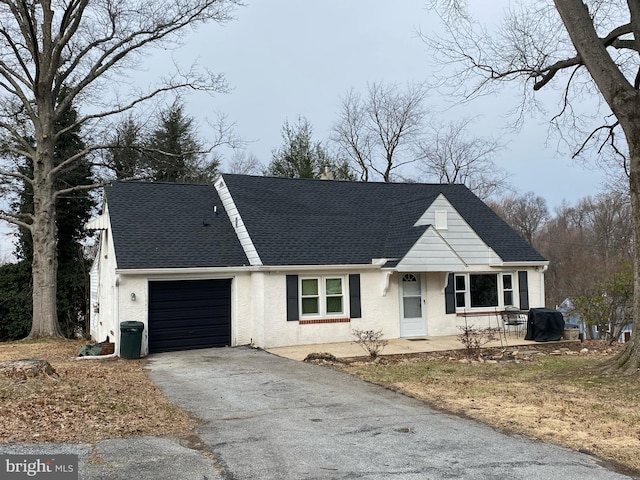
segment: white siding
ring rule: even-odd
[[[425,272],[460,271],[465,269],[466,265],[462,258],[453,249],[435,229],[429,227],[423,235],[405,256],[397,266],[397,270],[403,272]]]
[[[256,325],[260,320],[260,311],[254,311],[253,299],[263,297],[263,291],[259,288],[254,288],[253,281],[253,276],[247,272],[243,272],[235,274],[232,284],[232,341],[234,346],[239,345],[247,345],[253,342]]]
[[[236,205],[222,177],[214,184],[229,219],[233,227],[243,249],[249,261],[251,266],[261,266],[262,262],[243,221]]]
[[[353,329],[367,329],[382,330],[385,339],[400,338],[400,289],[398,284],[401,274],[395,272],[390,275],[388,292],[383,294],[387,272],[378,270],[360,271],[362,318],[352,318],[350,323],[306,324],[286,320],[286,273],[252,273],[263,276],[261,280],[252,282],[252,286],[264,289],[264,304],[258,305],[253,301],[253,308],[262,311],[260,326],[256,321],[253,339],[255,344],[263,348],[269,348],[281,346],[353,341],[354,337],[351,333]],[[457,314],[446,314],[444,292],[447,276],[447,272],[433,272],[424,274],[425,288],[425,307],[424,314],[427,325],[427,336],[458,335],[465,321],[479,327],[497,326],[499,313],[488,311],[473,315],[464,316],[462,311]],[[539,268],[520,268],[528,272],[529,300],[531,308],[544,306],[543,274]],[[323,272],[295,272],[299,275],[321,275]],[[515,273],[513,269],[491,269],[491,271],[507,271]],[[477,266],[474,270],[487,271],[487,267]],[[239,313],[248,307],[238,304]],[[257,286],[263,282],[262,288]],[[513,280],[517,280],[516,273]]]
[[[398,265],[398,270],[407,271],[414,269],[418,271],[451,271],[460,270],[461,266],[478,265],[499,265],[502,261],[499,256],[488,246],[479,237],[443,195],[440,195],[426,211],[416,223],[416,225],[436,225],[436,215],[440,215],[442,211],[447,211],[447,229],[435,231],[431,226],[416,243]]]
[[[99,291],[100,279],[99,262],[100,254],[99,251],[92,265],[90,272],[90,302],[89,306],[90,326],[90,337],[94,339],[98,339],[98,321],[99,311],[98,307],[99,303]]]
[[[400,334],[399,327],[399,312],[397,274],[391,281],[387,294],[383,295],[385,273],[377,269],[358,272],[344,272],[345,276],[349,273],[360,273],[362,318],[352,318],[350,323],[302,324],[296,321],[287,321],[286,300],[286,273],[270,273],[264,275],[264,325],[254,339],[258,346],[265,348],[282,346],[353,341],[352,329],[382,330],[385,338],[398,338]],[[321,271],[294,272],[299,276],[310,275],[323,275]],[[256,342],[257,337],[263,339],[261,343]]]

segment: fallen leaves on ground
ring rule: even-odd
[[[83,342],[66,340],[36,342],[14,342],[0,344],[0,361],[34,358],[47,360],[57,372],[58,379],[42,376],[20,380],[0,376],[0,417],[2,421],[0,431],[0,443],[93,442],[108,438],[117,438],[144,435],[159,435],[184,434],[196,427],[196,420],[167,400],[144,372],[145,359],[136,360],[106,359],[76,360],[75,356]]]

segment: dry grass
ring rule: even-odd
[[[188,434],[196,425],[196,421],[167,400],[143,371],[146,360],[73,360],[83,342],[64,340],[54,341],[1,343],[0,348],[0,361],[30,358],[45,359],[53,366],[59,376],[57,380],[46,377],[27,378],[26,382],[0,376],[0,417],[2,421],[0,431],[0,443],[81,442],[92,443],[102,439],[143,435]]]
[[[412,357],[391,357],[378,364],[357,362],[339,368],[347,372],[425,401],[434,407],[473,418],[506,431],[524,434],[530,437],[584,451],[618,462],[635,470],[640,470],[640,378],[607,376],[600,373],[597,368],[613,351],[591,351],[587,354],[577,354],[564,350],[562,355],[537,354],[527,355],[520,362],[465,362],[458,353],[417,355]]]

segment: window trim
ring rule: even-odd
[[[454,274],[454,295],[455,309],[457,312],[464,311],[480,311],[492,308],[504,308],[507,306],[516,306],[515,293],[517,289],[515,272],[507,271],[509,272],[480,272],[458,273]],[[497,305],[479,306],[471,306],[471,276],[482,276],[484,275],[496,275],[497,279],[496,285],[497,293]],[[505,304],[505,292],[511,291],[512,305]],[[505,289],[505,277],[511,276],[511,289]],[[464,290],[459,289],[458,278],[464,279]],[[459,295],[463,295],[464,301],[464,305],[459,305]]]
[[[512,272],[506,272],[501,275],[502,289],[502,302],[504,307],[510,306],[514,306],[515,302],[515,296],[514,294],[515,290],[514,285],[515,287],[514,276]],[[507,288],[505,282],[509,276],[511,284],[509,289]],[[511,302],[507,304],[506,298],[508,292],[511,296]]]
[[[298,279],[298,300],[297,298],[299,317],[301,319],[334,318],[348,316],[348,308],[347,301],[349,293],[346,286],[347,277],[343,275],[301,275]],[[302,283],[306,280],[317,280],[318,284],[318,312],[310,313],[303,313],[302,306],[302,299],[310,297],[302,295]],[[341,295],[328,295],[326,281],[333,279],[340,279]],[[341,312],[327,312],[327,300],[330,298],[340,298],[342,307]]]

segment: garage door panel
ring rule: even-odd
[[[231,344],[231,280],[196,280],[161,282],[149,282],[149,349],[151,353],[157,352],[226,346]]]
[[[174,319],[176,323],[181,321],[186,322],[193,321],[198,322],[205,321],[208,319],[218,319],[222,321],[230,316],[230,309],[225,309],[221,312],[211,312],[211,307],[197,307],[197,312],[189,309],[174,309],[158,312],[151,317],[157,321],[166,321],[170,322]]]

